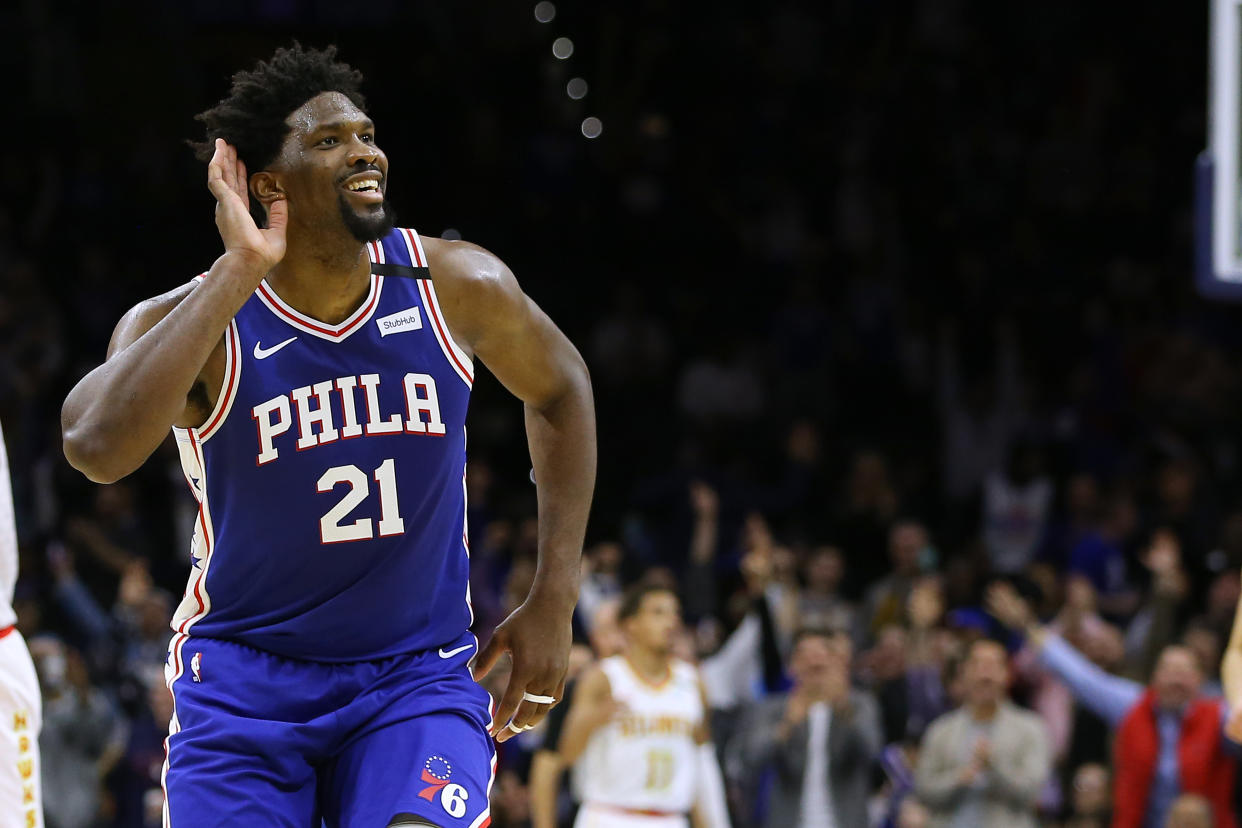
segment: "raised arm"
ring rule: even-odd
[[[520,288],[510,270],[493,255],[474,245],[428,239],[426,244],[433,281],[453,337],[466,349],[481,358],[498,380],[525,404],[525,421],[538,499],[538,559],[534,583],[524,603],[499,625],[476,661],[479,675],[486,674],[504,651],[512,655],[513,667],[509,683],[495,713],[493,735],[503,742],[523,727],[532,726],[546,715],[549,704],[524,700],[524,694],[559,699],[563,693],[571,636],[571,619],[579,588],[579,562],[594,485],[596,465],[595,420],[589,376],[583,360],[570,341]]]
[[[1143,685],[1108,673],[1094,664],[1062,638],[1039,624],[1030,608],[1007,583],[995,583],[989,589],[987,595],[988,610],[1009,628],[1024,634],[1030,647],[1037,653],[1039,663],[1068,686],[1076,700],[1114,727],[1118,726],[1126,714],[1142,695]]]
[[[267,272],[284,256],[287,205],[282,199],[270,205],[269,229],[260,230],[248,213],[247,172],[232,147],[220,140],[208,169],[208,187],[217,199],[216,222],[226,249],[199,286],[188,285],[134,307],[116,326],[105,362],[85,376],[70,392],[61,411],[64,452],[70,463],[95,482],[113,482],[136,470],[163,441],[171,425],[198,426],[209,412],[219,384],[207,381],[209,362],[231,320]]]

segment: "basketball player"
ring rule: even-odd
[[[707,701],[696,668],[672,656],[675,635],[681,625],[679,599],[665,587],[645,583],[626,592],[617,614],[626,638],[625,653],[604,659],[580,680],[558,749],[565,764],[577,762],[575,769],[583,800],[576,822],[577,828],[686,828],[690,816],[696,828],[726,828],[729,824],[720,772],[710,738]]]
[[[538,722],[561,694],[571,638],[579,559],[594,478],[594,420],[588,375],[575,348],[520,289],[506,265],[485,250],[397,228],[389,199],[389,165],[359,92],[362,75],[325,52],[295,46],[235,76],[229,96],[199,116],[207,128],[208,182],[225,251],[204,275],[132,309],[116,327],[106,361],[75,386],[63,408],[64,446],[69,461],[95,481],[111,482],[138,468],[173,426],[187,481],[200,506],[187,593],[175,615],[166,671],[174,702],[164,775],[166,825],[361,826],[486,826],[495,759],[491,736],[502,741]],[[470,631],[465,489],[465,419],[476,356],[523,402],[541,519],[538,570],[528,599],[497,628],[483,653]],[[511,677],[494,714],[470,667],[484,675],[506,650],[513,658]]]
[[[38,738],[42,719],[41,695],[35,668],[23,637],[15,628],[16,616],[12,603],[18,572],[18,548],[8,460],[2,430],[0,430],[0,828],[41,828],[43,824]]]

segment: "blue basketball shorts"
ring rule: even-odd
[[[483,828],[490,823],[488,801],[495,770],[495,748],[487,732],[491,722],[491,696],[474,681],[468,667],[478,643],[468,632],[452,646],[367,662],[336,664],[290,660],[233,642],[177,634],[172,642],[165,674],[175,701],[164,770],[165,828],[207,828],[211,826],[280,826],[290,828],[381,828],[417,818],[445,828]]]

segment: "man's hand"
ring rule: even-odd
[[[524,694],[549,697],[559,701],[563,696],[572,636],[572,605],[566,609],[530,598],[497,627],[486,647],[480,652],[475,665],[476,680],[481,679],[492,669],[503,653],[509,652],[513,661],[508,685],[495,712],[490,735],[503,742],[540,722],[554,703],[536,703],[524,699]]]
[[[1029,605],[1017,592],[1012,585],[1005,582],[996,582],[989,587],[986,594],[985,604],[988,612],[1008,628],[1015,631],[1025,631],[1036,623],[1034,615]]]
[[[776,733],[777,741],[784,742],[788,740],[794,729],[807,719],[810,707],[814,700],[806,692],[796,689],[789,694],[784,716],[778,726]]]
[[[215,214],[216,223],[227,252],[253,264],[264,276],[284,257],[286,249],[285,233],[288,221],[288,204],[282,195],[268,207],[268,229],[259,229],[249,211],[249,181],[244,163],[239,159],[235,148],[218,137],[215,142],[215,152],[208,166],[208,187],[217,201]]]

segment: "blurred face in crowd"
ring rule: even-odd
[[[1161,470],[1158,487],[1160,497],[1166,507],[1175,512],[1179,512],[1187,508],[1193,498],[1196,483],[1194,470],[1190,465],[1180,462],[1173,462],[1168,464]]]
[[[619,571],[623,555],[620,544],[608,541],[599,543],[589,552],[592,573],[614,574]]]
[[[1111,803],[1110,779],[1108,771],[1102,764],[1090,763],[1081,766],[1074,774],[1072,800],[1074,815],[1087,816],[1100,814],[1107,811]]]
[[[1194,654],[1203,673],[1213,669],[1220,661],[1221,654],[1219,637],[1216,632],[1209,628],[1201,626],[1195,626],[1186,630],[1182,637],[1182,644]]]
[[[812,552],[806,563],[805,574],[808,588],[815,593],[828,594],[836,590],[844,574],[844,566],[841,551],[833,547],[820,547]]]
[[[1124,639],[1120,630],[1115,625],[1100,623],[1084,632],[1082,639],[1082,651],[1095,664],[1107,670],[1112,670],[1121,664],[1125,657]]]
[[[1232,568],[1219,574],[1211,583],[1208,594],[1208,614],[1211,618],[1220,619],[1231,619],[1238,603],[1242,596],[1242,582],[1237,571]]]
[[[921,525],[913,523],[902,523],[895,526],[890,534],[889,546],[891,559],[894,570],[900,573],[907,574],[917,571],[920,552],[928,545],[927,533]]]
[[[1151,685],[1155,693],[1157,704],[1164,709],[1174,710],[1183,708],[1199,694],[1203,676],[1196,657],[1192,651],[1182,646],[1169,646],[1163,651],[1152,676]]]
[[[677,597],[673,593],[661,590],[649,593],[644,596],[637,612],[622,623],[627,638],[633,645],[658,654],[667,655],[672,653],[675,636],[681,626],[680,606]]]
[[[598,607],[594,615],[589,635],[591,645],[597,657],[603,659],[620,653],[624,648],[625,639],[618,621],[619,602],[615,598],[604,602]]]
[[[1175,800],[1169,811],[1165,824],[1166,828],[1213,828],[1213,816],[1211,804],[1203,797],[1191,794],[1184,794]]]
[[[1082,522],[1089,521],[1099,508],[1099,489],[1095,478],[1087,474],[1078,474],[1071,478],[1068,484],[1066,498],[1067,508],[1077,521]]]
[[[899,625],[888,625],[881,630],[875,646],[868,655],[872,674],[876,680],[883,681],[897,679],[905,673],[905,654],[907,639],[905,628]]]
[[[1003,646],[996,642],[988,640],[981,640],[973,643],[963,667],[963,686],[966,704],[974,706],[990,706],[999,702],[1007,695],[1009,680],[1009,668],[1007,654]]]
[[[848,637],[842,634],[807,634],[798,639],[790,658],[789,671],[796,687],[818,691],[825,687],[832,677],[849,673],[852,657],[852,646]]]

